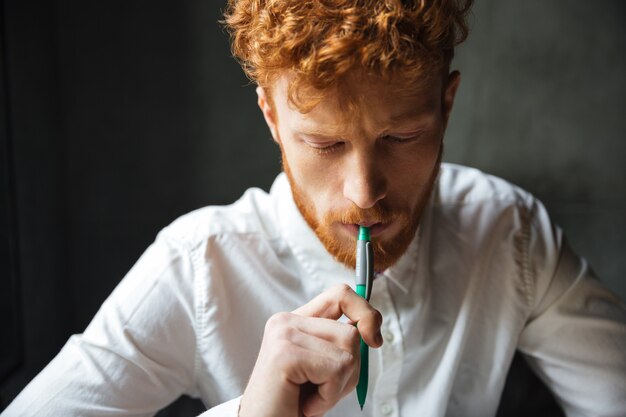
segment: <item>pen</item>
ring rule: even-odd
[[[357,294],[369,301],[371,293],[374,272],[373,265],[373,250],[370,238],[370,231],[368,227],[360,226],[359,231],[356,249],[356,290]],[[360,342],[360,356],[361,358],[359,379],[356,387],[358,402],[362,411],[365,402],[368,386],[368,367],[369,351],[368,346],[361,337]]]

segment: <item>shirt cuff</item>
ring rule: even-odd
[[[241,396],[218,405],[210,409],[203,413],[197,417],[238,417],[239,408],[240,406]]]

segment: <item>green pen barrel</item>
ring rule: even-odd
[[[368,386],[368,381],[369,377],[368,372],[369,366],[368,368],[369,351],[368,346],[361,337],[360,342],[360,356],[361,360],[360,369],[360,373],[359,378],[356,389],[357,393],[357,398],[362,411],[365,402]],[[366,285],[356,285],[356,291],[358,295],[364,298],[366,297]]]

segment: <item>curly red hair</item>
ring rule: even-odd
[[[312,94],[306,94],[307,101],[302,100],[302,91],[315,90],[321,92],[337,87],[355,71],[367,77],[374,77],[384,80],[400,80],[405,85],[417,86],[440,71],[448,71],[455,47],[468,36],[466,17],[474,0],[229,0],[224,22],[231,35],[233,56],[238,59],[248,77],[261,86],[268,88],[278,76],[286,71],[293,75],[289,90],[289,100],[302,110],[310,109],[315,103],[311,101]]]

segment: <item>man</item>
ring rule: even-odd
[[[510,362],[517,348],[523,352],[570,416],[620,416],[626,409],[626,314],[618,299],[596,281],[586,263],[571,251],[541,204],[527,193],[503,181],[468,168],[441,164],[444,134],[461,76],[448,70],[455,46],[467,36],[465,18],[471,2],[426,2],[325,0],[316,2],[232,0],[225,20],[232,33],[234,54],[257,85],[258,103],[274,139],[281,148],[285,173],[278,177],[269,194],[253,188],[232,206],[204,208],[180,218],[162,232],[105,303],[83,335],[73,336],[61,352],[4,412],[3,416],[150,415],[184,393],[201,398],[210,409],[204,416],[392,416],[487,416],[495,413]],[[370,305],[352,291],[357,227],[370,227],[377,273]],[[362,412],[353,392],[359,375],[359,336],[371,347],[369,395]]]

